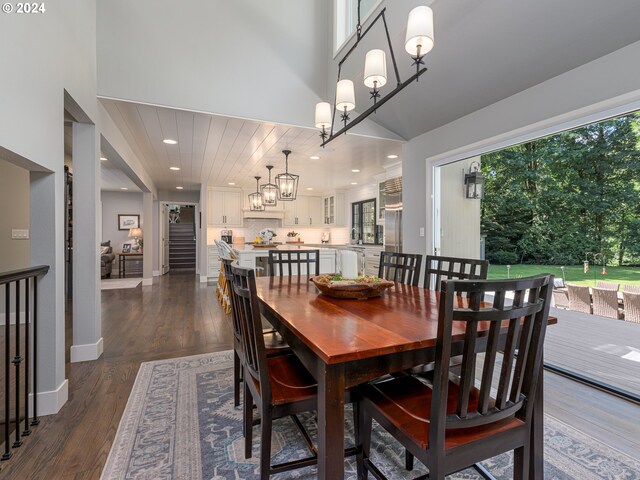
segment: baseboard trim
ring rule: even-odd
[[[0,326],[5,326],[6,324],[6,313],[0,313]],[[25,324],[26,322],[26,314],[23,310],[20,313],[20,324]],[[15,318],[15,312],[10,312],[10,325],[15,325],[16,321]]]
[[[152,286],[153,284],[153,277],[149,278],[143,278],[142,283],[143,286]]]
[[[57,414],[67,401],[68,399],[68,381],[66,378],[56,390],[41,392],[37,392],[38,406],[38,416],[43,416]],[[31,394],[30,396],[31,412],[33,412],[33,399]]]
[[[161,276],[161,274],[159,270],[154,270],[153,272],[153,276],[156,277]]]
[[[208,277],[206,276],[202,276],[201,274],[200,279],[200,283],[206,283],[208,281]]]
[[[102,355],[103,351],[103,338],[101,337],[96,343],[90,344],[76,345],[72,345],[70,351],[71,363],[75,363],[80,362],[97,360]]]

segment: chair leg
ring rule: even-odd
[[[243,423],[243,427],[245,439],[245,458],[247,459],[252,457],[252,444],[253,422],[253,399],[248,387],[245,382],[243,382],[244,388],[244,394],[243,411],[244,415]]]
[[[414,467],[414,456],[409,451],[405,449],[405,467],[407,471],[412,471]]]
[[[360,405],[360,403],[356,403],[353,408],[357,410],[357,415],[358,419],[357,436],[356,438],[358,450],[356,459],[357,461],[357,472],[358,480],[367,480],[368,476],[368,471],[365,469],[364,462],[369,459],[372,424],[372,418],[369,412]]]
[[[270,479],[271,459],[271,448],[272,422],[271,411],[266,407],[261,413],[261,452],[260,463],[261,479]]]
[[[514,480],[528,480],[529,476],[529,447],[528,443],[521,447],[514,450],[514,472],[513,476]]]
[[[240,387],[241,383],[240,370],[240,361],[238,355],[234,350],[234,368],[233,372],[234,390],[234,407],[238,407],[240,404]]]

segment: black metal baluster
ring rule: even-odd
[[[13,362],[15,369],[15,440],[12,446],[14,448],[20,447],[23,443],[21,439],[20,428],[20,367],[22,360],[20,353],[20,280],[16,280],[15,308],[16,311],[15,316],[15,354]]]
[[[33,418],[31,422],[32,427],[40,423],[37,413],[37,396],[38,392],[37,383],[38,348],[37,339],[38,326],[37,322],[38,314],[38,277],[34,277],[33,288],[33,391]]]
[[[24,427],[23,436],[29,436],[31,432],[29,424],[29,400],[30,360],[30,327],[29,329],[30,321],[30,279],[28,276],[25,280],[25,379],[24,398],[25,404]]]
[[[10,433],[9,429],[10,425],[10,392],[9,388],[10,384],[10,367],[9,363],[10,351],[10,283],[6,283],[5,286],[5,422],[4,437],[5,451],[1,458],[3,460],[8,460],[12,455],[10,448]]]

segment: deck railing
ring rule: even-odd
[[[4,451],[0,459],[7,460],[12,456],[12,449],[19,447],[23,444],[22,438],[31,434],[31,427],[39,424],[37,413],[37,355],[38,297],[37,292],[39,279],[49,271],[49,266],[36,266],[24,269],[0,273],[0,291],[4,287],[4,336],[2,360],[4,360],[4,403]],[[33,393],[33,408],[30,412],[29,397]],[[15,437],[13,443],[11,441],[12,427],[13,425]],[[24,420],[22,432],[20,425]],[[23,402],[21,406],[21,395]]]

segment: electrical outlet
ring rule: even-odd
[[[21,240],[29,239],[29,230],[27,229],[12,229],[12,239],[16,239]]]
[[[420,237],[424,237],[425,235],[425,229],[424,227],[420,227],[419,230],[419,235]]]

